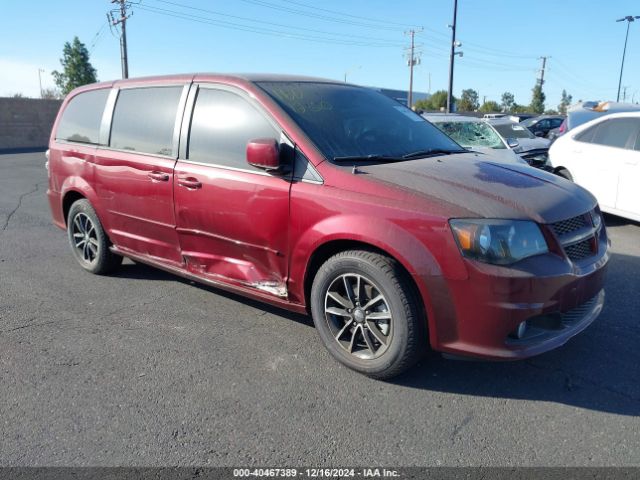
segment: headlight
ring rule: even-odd
[[[548,246],[537,224],[530,221],[487,219],[454,219],[449,222],[455,238],[463,256],[487,263],[502,265],[508,265],[528,257],[548,252]]]

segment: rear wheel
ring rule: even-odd
[[[383,379],[395,376],[412,366],[426,347],[425,322],[415,289],[407,275],[393,259],[377,253],[359,250],[341,252],[332,257],[321,266],[314,280],[311,293],[311,307],[314,323],[325,346],[336,359],[348,367],[373,377]]]
[[[74,256],[83,269],[95,274],[107,274],[116,269],[122,263],[122,257],[113,253],[109,250],[110,242],[99,220],[95,211],[88,200],[82,198],[71,205],[67,219],[67,227],[69,242]]]

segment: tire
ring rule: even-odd
[[[408,276],[393,259],[378,253],[361,250],[353,250],[339,253],[330,258],[319,268],[312,285],[310,302],[313,320],[322,341],[333,357],[349,368],[378,379],[388,379],[401,373],[415,364],[427,348],[426,321],[417,293]],[[380,300],[370,302],[381,296]]]
[[[570,181],[573,181],[573,179],[570,173],[567,169],[561,168],[555,172],[556,174],[557,175]]]
[[[111,244],[99,220],[95,211],[88,200],[82,199],[72,204],[67,217],[67,230],[70,247],[74,256],[82,268],[94,274],[103,275],[114,271],[122,262],[122,257],[113,253],[109,249]]]

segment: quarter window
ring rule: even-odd
[[[110,89],[101,89],[81,93],[72,98],[66,107],[62,115],[56,134],[56,139],[75,142],[91,144],[99,144],[99,135],[103,112]]]
[[[183,87],[149,87],[143,88],[120,90],[114,112],[112,125],[110,146],[113,148],[153,154],[170,156],[174,154],[173,149],[173,135],[179,102]]]
[[[246,162],[246,148],[249,141],[259,138],[274,138],[279,139],[280,135],[268,120],[253,106],[245,99],[234,93],[222,90],[201,88],[197,95],[192,118],[188,152],[188,158],[193,161],[245,169],[255,169]]]

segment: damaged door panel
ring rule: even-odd
[[[283,298],[286,294],[290,176],[271,174],[250,166],[246,160],[246,146],[253,138],[280,138],[280,133],[249,100],[234,92],[225,89],[201,88],[194,95],[188,149],[175,166],[174,195],[177,228],[182,253],[189,271],[197,275],[251,287]]]

